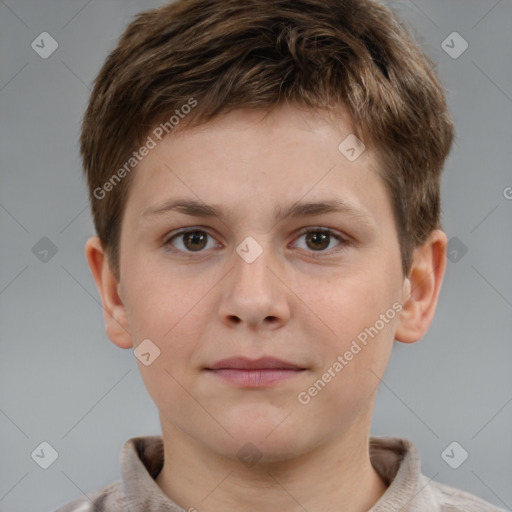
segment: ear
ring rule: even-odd
[[[113,343],[121,348],[131,348],[133,343],[130,331],[126,308],[120,296],[120,283],[112,271],[101,242],[97,236],[93,236],[86,242],[85,249],[85,254],[93,276],[100,294],[103,306],[103,310],[107,336]]]
[[[395,340],[405,343],[414,343],[424,336],[430,325],[434,315],[446,266],[447,237],[442,230],[434,230],[427,241],[421,246],[416,248],[414,252],[409,277],[405,279],[404,283],[402,301],[403,307],[395,334]]]

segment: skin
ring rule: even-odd
[[[148,391],[159,410],[165,450],[165,464],[156,481],[163,491],[182,507],[203,512],[245,510],[327,512],[342,509],[347,512],[369,511],[387,489],[369,461],[368,443],[377,388],[387,366],[394,340],[410,344],[424,336],[434,315],[446,262],[446,236],[440,229],[433,232],[427,242],[415,250],[410,276],[402,275],[400,250],[390,199],[378,171],[375,157],[368,148],[352,163],[338,149],[339,143],[353,131],[350,118],[342,108],[335,122],[318,113],[284,105],[269,113],[239,110],[217,118],[201,127],[173,132],[148,153],[136,169],[122,223],[119,279],[112,273],[99,238],[93,237],[86,243],[86,256],[102,298],[107,335],[119,347],[132,350],[148,337],[160,350],[160,355],[149,367],[136,360]],[[253,359],[267,354],[307,368],[289,380],[258,389],[237,388],[203,369],[222,358],[242,355]],[[307,390],[348,350],[358,334],[374,324],[396,302],[404,308],[306,404],[299,403],[298,394]],[[364,212],[364,217],[343,212],[274,220],[274,210],[302,201],[323,201],[337,198]],[[190,216],[175,210],[152,215],[142,213],[177,197],[219,206],[225,213],[225,219]],[[264,251],[250,264],[235,249],[248,235],[254,238]],[[304,228],[314,235],[319,227],[329,228],[349,241],[310,242]],[[183,227],[196,227],[209,235],[203,245],[181,236],[168,240]],[[237,452],[250,441],[261,457],[252,467],[237,458]]]

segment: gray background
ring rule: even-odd
[[[0,293],[1,356],[0,361],[0,511],[44,512],[119,478],[119,456],[122,445],[130,436],[160,434],[157,411],[144,388],[132,352],[118,349],[106,338],[99,297],[84,257],[84,243],[93,232],[77,148],[79,125],[92,80],[133,13],[164,3],[159,1],[83,0],[7,0],[0,3],[1,72],[0,83],[2,185],[0,195],[1,262]],[[507,510],[512,508],[512,347],[511,340],[512,314],[512,199],[511,147],[512,141],[512,3],[508,0],[415,0],[388,4],[410,23],[414,35],[438,64],[456,126],[456,143],[446,165],[443,184],[443,222],[449,238],[456,237],[468,252],[449,262],[437,314],[429,332],[421,342],[410,345],[397,344],[380,390],[371,434],[407,437],[415,443],[422,457],[423,471],[428,477],[470,491]],[[60,455],[48,469],[39,468],[30,455],[42,441],[48,441]],[[468,451],[470,457],[456,470],[448,466],[440,454],[454,440]],[[45,30],[59,42],[57,51],[44,60],[31,47],[31,42]],[[440,45],[455,30],[470,44],[467,50],[455,60]],[[57,253],[44,263],[33,254],[32,247],[44,236],[56,245]]]

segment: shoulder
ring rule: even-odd
[[[122,494],[121,481],[119,480],[91,493],[88,493],[88,497],[84,496],[67,503],[50,512],[121,512],[125,510]]]
[[[439,505],[442,512],[504,512],[504,510],[470,493],[432,480],[429,485],[434,496]]]

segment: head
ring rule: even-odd
[[[138,364],[149,392],[158,407],[164,429],[172,425],[217,453],[234,455],[245,442],[259,443],[264,454],[275,459],[298,455],[339,434],[367,430],[378,384],[387,364],[394,340],[413,343],[422,337],[432,320],[445,267],[446,238],[440,227],[440,176],[453,139],[453,126],[435,67],[388,8],[371,0],[183,1],[137,15],[98,74],[83,123],[81,149],[97,236],[87,242],[86,254],[102,297],[108,337],[121,348],[133,348],[148,338],[161,354],[150,365]],[[232,356],[280,358],[302,368],[291,379],[252,389],[227,382],[210,371],[215,362]],[[338,202],[336,211],[318,205],[296,208],[303,203]],[[343,141],[358,142],[355,160]],[[194,226],[195,234],[177,234]],[[285,215],[294,205],[296,215]],[[295,411],[283,422],[285,411]]]

